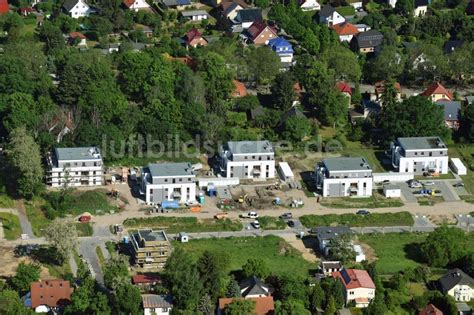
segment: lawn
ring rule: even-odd
[[[444,202],[444,198],[441,196],[424,196],[420,197],[417,197],[418,204],[422,206],[431,206],[437,203],[439,203]]]
[[[100,246],[97,246],[95,250],[96,252],[97,258],[98,256],[99,263],[102,269],[105,265],[105,259],[104,255]]]
[[[91,224],[89,223],[76,223],[76,227],[78,234],[79,237],[83,237],[92,236],[93,234],[93,228]]]
[[[374,193],[371,197],[363,198],[337,197],[323,198],[320,202],[321,205],[330,208],[373,208],[396,207],[400,207],[404,205],[402,201],[398,198],[386,198],[378,194]]]
[[[350,6],[343,6],[336,8],[336,11],[340,14],[345,17],[349,16],[353,16],[355,15],[355,11],[354,7]]]
[[[360,215],[349,213],[339,215],[335,214],[323,215],[305,215],[300,218],[301,223],[305,226],[309,228],[320,226],[326,226],[347,225],[353,227],[383,226],[412,226],[414,222],[412,215],[408,212],[398,212],[394,213],[372,213],[368,215]]]
[[[34,235],[38,237],[42,236],[42,230],[48,226],[51,222],[44,214],[41,210],[41,208],[46,202],[45,200],[39,197],[34,197],[33,200],[25,202],[26,213],[31,224]]]
[[[192,240],[187,243],[174,242],[173,246],[182,248],[191,253],[196,258],[206,250],[215,251],[228,254],[230,258],[230,267],[228,271],[237,271],[251,258],[255,258],[262,259],[273,273],[278,274],[292,274],[302,276],[307,276],[309,269],[316,267],[302,258],[300,253],[285,241],[277,236],[266,236],[264,237],[241,237],[237,238],[233,237],[228,238],[208,239],[202,239]]]
[[[260,225],[263,230],[281,230],[285,229],[287,225],[285,221],[281,219],[276,217],[266,216],[262,216],[258,218]]]
[[[61,192],[55,191],[44,196],[56,210],[63,209],[67,213],[78,215],[87,212],[94,214],[97,212],[102,212],[114,209],[118,209],[114,205],[110,204],[106,189],[95,189],[97,190],[82,191],[74,190],[63,198],[61,198]]]
[[[470,203],[474,203],[474,196],[472,195],[462,195],[458,197],[461,197],[459,198],[465,201],[466,202]]]
[[[398,272],[407,268],[413,268],[420,264],[420,254],[415,245],[424,241],[427,235],[428,234],[408,233],[389,233],[385,234],[367,234],[358,236],[360,241],[367,244],[374,249],[375,253],[378,258],[376,266],[377,270],[380,274],[393,274]]]
[[[461,159],[461,160],[467,169],[467,175],[461,176],[466,189],[470,194],[474,195],[474,145],[459,145],[455,146],[449,147],[449,154],[450,158],[456,157]]]
[[[222,220],[204,219],[199,220],[195,217],[171,217],[155,216],[157,217],[140,218],[126,219],[123,223],[125,227],[130,228],[144,228],[144,227],[156,229],[163,229],[168,233],[188,232],[189,233],[201,232],[228,231],[239,231],[243,229],[243,225],[238,221],[227,219]]]
[[[20,238],[21,234],[21,228],[19,219],[16,215],[9,213],[0,212],[0,221],[2,221],[4,236],[7,240],[14,240]]]
[[[15,206],[15,202],[12,198],[5,194],[0,191],[0,208],[14,208]]]
[[[343,156],[356,157],[361,157],[365,159],[369,164],[374,172],[385,172],[389,170],[385,168],[382,164],[381,160],[385,155],[384,151],[372,148],[365,147],[359,143],[354,142],[350,147],[345,148],[344,153],[343,151]]]

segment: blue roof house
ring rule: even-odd
[[[280,58],[281,62],[284,63],[292,63],[293,59],[293,56],[294,52],[291,44],[286,40],[282,38],[278,37],[273,39],[269,40],[268,44],[272,50],[276,52]]]

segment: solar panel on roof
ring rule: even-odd
[[[345,283],[347,284],[350,283],[351,279],[349,275],[348,274],[346,269],[345,269],[343,270],[342,270],[341,274],[343,278]]]

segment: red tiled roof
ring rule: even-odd
[[[419,312],[419,315],[443,315],[443,312],[437,308],[432,304],[428,304],[426,307]]]
[[[345,82],[341,81],[336,84],[337,89],[342,93],[349,93],[347,94],[352,95],[352,91],[351,87]]]
[[[189,43],[190,42],[194,39],[201,37],[203,35],[195,28],[192,29],[186,33],[185,37],[187,42]]]
[[[385,85],[386,81],[384,80],[380,81],[374,83],[376,92],[380,94],[384,92],[385,90]],[[401,93],[401,86],[399,82],[395,82],[394,86],[396,90],[400,93]]]
[[[134,284],[151,283],[160,282],[161,280],[160,278],[156,276],[144,275],[135,275],[132,277],[132,281]]]
[[[8,13],[9,11],[9,7],[8,0],[0,0],[0,14]]]
[[[122,4],[123,3],[127,8],[130,8],[135,2],[135,0],[123,0]]]
[[[275,36],[277,36],[277,33],[275,29],[271,27],[266,25],[263,21],[258,20],[254,22],[253,22],[251,26],[249,27],[247,31],[251,37],[252,40],[256,39],[264,30],[268,27],[270,31],[274,33]]]
[[[342,282],[346,289],[365,288],[375,289],[375,285],[366,270],[350,269],[344,269],[339,272],[333,272],[332,276],[337,279],[338,279]]]
[[[332,25],[331,27],[339,36],[344,35],[354,35],[359,33],[358,29],[352,24],[347,22],[344,22],[336,25]]]
[[[235,88],[232,94],[233,97],[242,97],[247,95],[247,90],[245,86],[242,82],[235,80],[233,80],[233,85],[234,83]]]
[[[445,95],[450,99],[448,100],[452,100],[454,99],[453,94],[449,91],[443,86],[438,82],[436,82],[427,88],[421,95],[427,97],[429,97],[435,94],[438,94]]]
[[[68,35],[73,39],[76,39],[74,38],[78,37],[82,39],[86,39],[86,36],[79,32],[72,32]]]
[[[252,300],[256,302],[255,307],[255,314],[258,315],[270,315],[274,314],[274,301],[272,296],[264,296],[266,297],[250,298],[246,300]],[[225,306],[229,304],[233,301],[236,300],[241,299],[243,298],[220,298],[219,301],[219,309],[222,311],[225,307]]]
[[[23,8],[19,8],[19,12],[22,14],[27,13],[31,13],[33,12],[33,8],[29,7],[25,7]]]
[[[68,304],[70,301],[70,297],[72,290],[69,281],[57,279],[53,280],[48,280],[31,283],[31,296],[32,308],[35,308],[40,305],[46,305],[50,307],[55,307],[61,305]]]

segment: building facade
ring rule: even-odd
[[[452,269],[447,272],[444,276],[439,279],[440,287],[441,291],[445,294],[452,296],[457,302],[468,302],[474,299],[474,280],[468,275],[459,269]]]
[[[401,173],[409,173],[422,174],[426,172],[444,174],[448,174],[448,148],[439,137],[413,137],[409,138],[399,138],[391,145],[392,165]]]
[[[367,307],[370,303],[375,297],[375,284],[366,270],[350,269],[343,269],[339,272],[335,272],[331,275],[336,279],[339,279],[345,288],[344,293],[346,301],[346,305],[351,303],[355,303],[355,306],[361,308]]]
[[[87,17],[88,16],[92,13],[92,9],[90,7],[85,1],[81,0],[66,0],[63,5],[64,10],[73,18]]]
[[[273,147],[269,141],[241,141],[239,142],[229,141],[226,145],[222,146],[220,152],[220,171],[228,178],[233,177],[237,177],[241,179],[266,179],[275,177],[275,157]]]
[[[193,172],[192,165],[189,163],[162,163],[158,164],[150,164],[146,167],[142,169],[141,185],[140,190],[141,194],[145,196],[146,203],[151,205],[158,204],[164,201],[176,201],[180,203],[193,202],[196,200],[196,178]]]
[[[316,182],[317,186],[322,192],[323,197],[363,196],[371,196],[373,183],[372,170],[370,166],[365,159],[358,157],[341,157],[339,158],[329,158],[324,160],[316,166]]]
[[[151,230],[138,230],[130,234],[130,241],[132,245],[132,255],[134,264],[146,269],[161,270],[164,266],[168,257],[171,253],[171,245],[165,232],[162,230],[155,231]]]
[[[77,148],[57,148],[47,156],[47,162],[48,168],[46,178],[47,184],[53,187],[68,186],[95,186],[102,185],[103,181],[103,162],[99,148],[95,147],[79,147]]]
[[[293,61],[293,57],[294,51],[292,46],[289,42],[282,38],[278,37],[277,38],[271,39],[268,41],[268,45],[270,46],[273,51],[275,51],[280,58],[281,63],[290,63]]]

